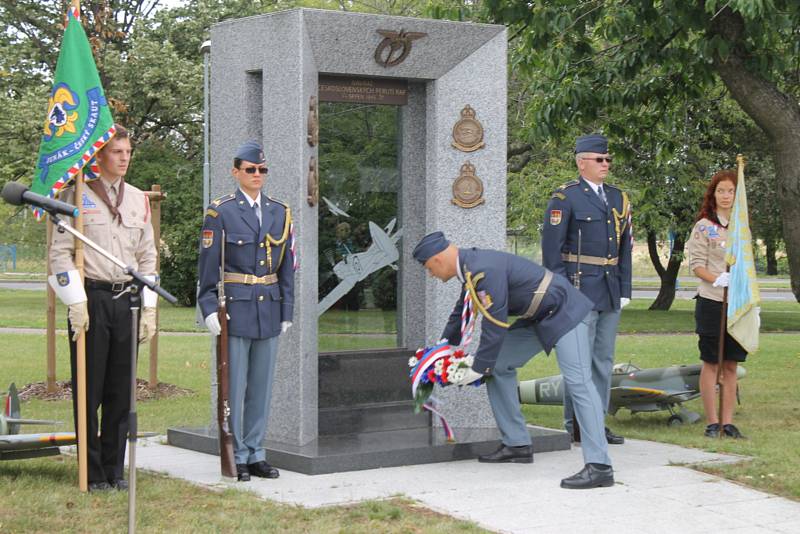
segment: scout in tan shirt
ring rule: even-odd
[[[737,174],[733,170],[718,171],[712,178],[707,188],[697,222],[694,227],[687,245],[690,267],[699,280],[695,309],[696,332],[698,336],[698,346],[703,363],[700,376],[700,390],[708,425],[705,431],[706,437],[717,437],[721,433],[729,437],[741,438],[742,434],[732,423],[733,412],[736,400],[738,362],[745,361],[747,353],[735,339],[725,332],[722,378],[724,397],[722,418],[720,422],[716,407],[716,387],[719,364],[719,347],[724,290],[729,281],[725,258],[727,227],[735,197]]]
[[[70,347],[73,391],[76,391],[76,339],[85,331],[86,354],[88,479],[90,491],[128,488],[123,476],[131,385],[131,330],[130,290],[131,278],[118,267],[89,247],[84,245],[85,288],[77,287],[78,297],[73,296],[68,300],[55,290],[69,307],[68,324],[71,335]],[[74,198],[74,188],[62,191],[61,200],[75,204],[80,208],[84,219],[84,234],[101,247],[143,275],[155,275],[156,253],[148,200],[142,191],[124,182],[131,156],[131,143],[126,130],[117,124],[115,135],[96,155],[102,178],[86,184],[81,200]],[[74,262],[74,237],[66,232],[54,232],[50,252],[50,263],[57,285],[74,286],[78,278]],[[150,339],[156,333],[155,298],[145,292],[138,336],[140,342]],[[102,405],[102,435],[98,437],[98,410]],[[77,431],[77,395],[73,395],[73,407]]]

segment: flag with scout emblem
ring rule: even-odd
[[[106,144],[115,132],[113,119],[104,94],[88,40],[80,22],[79,8],[69,7],[66,17],[66,26],[50,95],[31,191],[45,196],[56,197],[62,188],[86,167],[87,175],[91,169],[95,153]],[[38,218],[42,217],[43,211],[37,208],[33,210]]]
[[[760,296],[756,278],[752,246],[752,239],[749,222],[743,164],[740,160],[735,199],[729,224],[726,247],[726,261],[730,267],[730,275],[728,291],[727,331],[749,354],[758,350],[759,310]]]

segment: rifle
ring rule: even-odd
[[[233,447],[233,437],[230,430],[229,377],[228,362],[228,329],[224,280],[225,254],[225,233],[223,229],[220,243],[221,249],[220,274],[217,286],[218,294],[218,316],[221,329],[220,334],[217,339],[216,355],[217,359],[217,381],[218,385],[217,398],[217,415],[221,468],[222,476],[233,478],[237,476]]]

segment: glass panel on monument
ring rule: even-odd
[[[397,269],[399,232],[397,219],[399,182],[398,163],[398,108],[394,106],[322,102],[320,108],[319,174],[320,178],[318,286],[319,302],[319,352],[332,351],[389,348],[397,348]]]
[[[399,243],[402,233],[398,219],[398,196],[400,185],[398,166],[399,107],[359,103],[320,102],[319,173],[320,178],[318,286],[319,304],[319,363],[318,430],[320,436],[428,428],[430,419],[425,415],[415,415],[410,397],[407,364],[410,352],[398,344],[397,312]]]

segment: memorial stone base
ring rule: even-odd
[[[405,349],[329,353],[319,354],[319,437],[307,444],[300,446],[265,440],[268,461],[276,467],[311,475],[387,467],[472,459],[495,450],[499,443],[500,433],[494,428],[453,428],[456,442],[448,442],[441,427],[433,426],[428,413],[414,414],[410,393],[407,362],[412,353]],[[215,427],[168,429],[168,442],[173,445],[210,454],[218,454],[218,440]],[[569,449],[570,441],[567,432],[529,426],[535,453]]]

